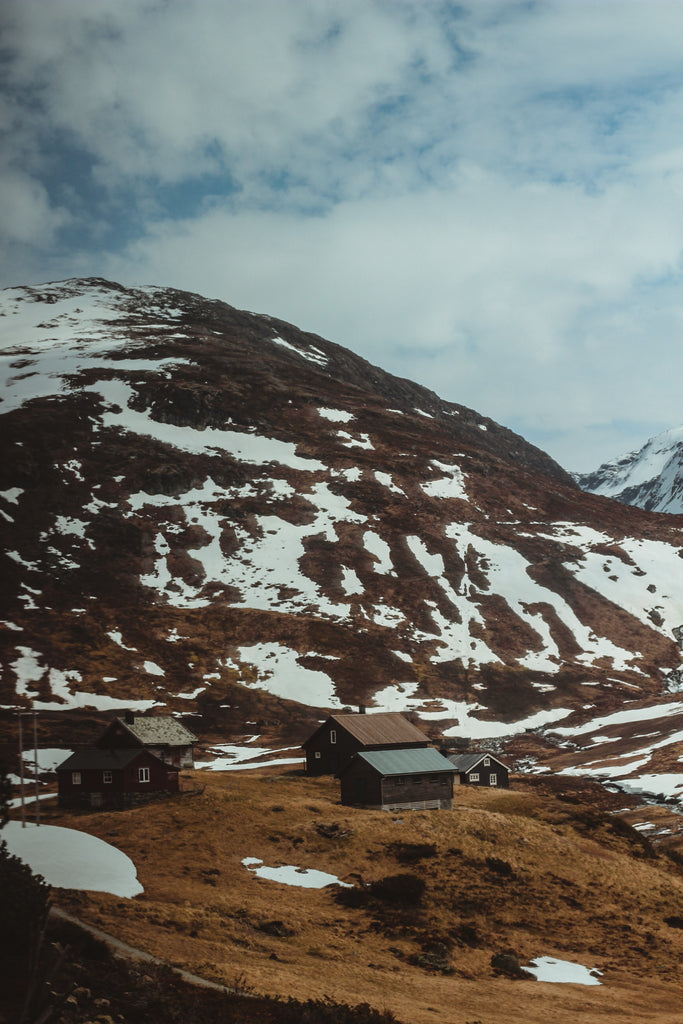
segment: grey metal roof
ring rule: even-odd
[[[85,748],[70,755],[67,759],[57,766],[57,770],[122,770],[132,761],[140,756],[144,752],[139,748],[110,750],[95,748]]]
[[[154,716],[152,717],[135,717],[132,723],[127,722],[121,718],[117,719],[135,738],[145,745],[156,744],[176,746],[182,746],[189,745],[197,741],[197,737],[171,716]]]
[[[458,772],[467,772],[480,763],[486,756],[506,770],[506,766],[497,758],[494,755],[487,752],[479,752],[477,753],[472,753],[456,755],[449,755],[448,759]]]
[[[365,761],[383,776],[419,774],[435,772],[447,772],[452,774],[455,770],[449,760],[441,755],[437,750],[431,747],[408,749],[395,749],[376,751],[362,751],[355,756]]]

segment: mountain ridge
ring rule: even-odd
[[[605,463],[590,473],[574,474],[574,478],[581,488],[590,493],[603,495],[625,504],[634,505],[649,511],[676,514],[683,514],[683,427],[671,429],[649,439],[642,448]]]
[[[8,375],[3,387],[3,457],[0,466],[0,506],[5,580],[0,700],[6,712],[32,705],[58,718],[130,705],[192,715],[212,734],[245,733],[247,721],[268,722],[273,734],[304,737],[325,711],[358,705],[412,713],[437,736],[489,740],[619,712],[625,700],[662,704],[662,737],[670,727],[682,652],[675,631],[683,622],[683,584],[677,583],[682,547],[676,521],[584,493],[550,457],[497,423],[382,370],[342,347],[273,317],[237,310],[220,301],[165,288],[128,289],[100,278],[4,290],[0,326]]]

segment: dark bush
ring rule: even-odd
[[[490,963],[495,972],[511,978],[515,978],[531,980],[536,980],[534,975],[530,972],[522,968],[517,954],[512,950],[506,950],[492,956]]]
[[[486,857],[486,866],[492,871],[502,876],[511,878],[515,876],[514,870],[508,862],[495,857]]]
[[[370,892],[368,888],[361,886],[353,886],[352,888],[340,887],[333,893],[334,900],[341,905],[352,909],[356,909],[366,907],[370,900]]]
[[[668,917],[664,919],[665,923],[670,927],[674,928],[683,929],[683,917],[674,915]]]
[[[388,848],[388,852],[396,858],[401,864],[410,864],[418,862],[424,859],[433,858],[436,854],[436,848],[435,844],[418,844],[397,842],[392,844]]]
[[[402,906],[417,906],[421,902],[426,886],[423,878],[410,874],[397,874],[371,883],[370,891],[373,896],[387,903]]]
[[[398,1024],[396,1018],[388,1011],[379,1011],[364,1003],[354,1006],[339,1004],[327,998],[320,1000],[310,1000],[303,1004],[295,1001],[285,1004],[277,1019],[279,1024]]]
[[[266,934],[277,937],[290,937],[295,934],[294,930],[285,925],[284,922],[277,920],[263,922],[257,926],[258,930]]]
[[[472,948],[476,948],[482,944],[482,939],[476,927],[473,923],[463,922],[451,929],[451,934],[453,938],[461,944]]]

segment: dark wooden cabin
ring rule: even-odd
[[[179,789],[179,771],[177,767],[165,763],[149,751],[143,748],[102,750],[97,748],[87,748],[71,755],[57,767],[59,806],[73,808],[125,808],[166,793],[177,793]]]
[[[180,768],[194,768],[193,745],[198,738],[172,716],[136,716],[131,712],[127,712],[124,718],[118,718],[112,721],[95,745],[101,749],[120,749],[145,748],[167,764]]]
[[[310,775],[336,774],[357,752],[387,749],[412,749],[428,747],[430,740],[398,712],[384,712],[375,714],[347,713],[331,715],[311,736],[303,745],[306,755],[306,771]]]
[[[456,784],[467,785],[475,785],[494,788],[509,788],[509,771],[506,765],[492,754],[485,752],[449,755],[448,759],[456,771]]]
[[[451,762],[432,747],[423,748],[364,751],[356,753],[339,772],[342,804],[384,810],[423,809],[452,809],[454,767]]]

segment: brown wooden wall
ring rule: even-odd
[[[104,783],[104,770],[100,768],[80,769],[81,784],[73,784],[73,771],[69,769],[58,770],[58,781],[59,803],[64,806],[91,806],[97,803],[104,805],[110,804],[118,806],[123,805],[125,796],[137,796],[143,798],[147,795],[161,792],[174,793],[179,791],[179,777],[177,771],[171,770],[146,751],[140,751],[140,755],[123,768],[112,770],[112,782]],[[143,767],[149,768],[150,782],[140,782],[138,769]],[[101,794],[99,800],[94,799],[97,794]]]
[[[401,775],[403,782],[398,782],[396,777],[390,776],[384,778],[366,762],[358,760],[346,768],[341,778],[341,801],[344,805],[369,807],[373,808],[400,805],[435,803],[444,806],[451,806],[453,793],[453,773],[427,773],[420,776]]]

